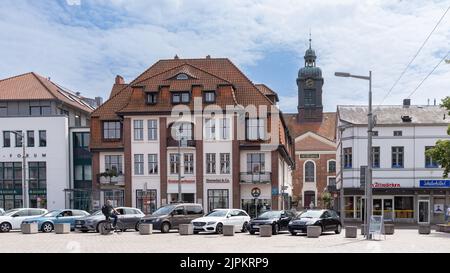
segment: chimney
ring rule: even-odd
[[[436,97],[434,100],[434,106],[436,106]]]
[[[404,99],[403,102],[403,107],[405,108],[409,108],[409,107],[411,104],[411,99]]]
[[[117,75],[115,79],[115,84],[125,84],[124,78],[122,76],[118,75]]]
[[[98,108],[101,104],[102,106],[103,101],[102,97],[95,97],[95,101],[97,105]]]
[[[75,93],[78,97],[82,94],[80,92],[77,92]]]

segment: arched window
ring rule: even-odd
[[[178,80],[185,80],[189,79],[188,75],[183,73],[181,73],[177,75],[176,78]]]
[[[315,182],[315,164],[311,161],[309,161],[305,163],[304,168],[304,181],[307,182]]]

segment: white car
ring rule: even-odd
[[[235,225],[235,230],[246,231],[247,225],[250,220],[250,216],[243,210],[239,209],[215,209],[207,214],[203,217],[192,220],[191,222],[193,225],[195,235],[200,232],[211,232],[222,233],[224,225]]]
[[[8,232],[12,230],[20,229],[23,220],[33,218],[39,217],[49,212],[45,209],[29,208],[21,208],[19,209],[14,209],[6,211],[0,218],[0,232]]]
[[[6,211],[2,208],[0,208],[0,216],[4,214],[5,212]]]

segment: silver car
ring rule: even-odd
[[[119,212],[118,219],[125,227],[123,231],[126,231],[126,229],[135,229],[137,232],[139,229],[139,223],[142,217],[146,216],[140,209],[129,207],[118,207],[114,208]],[[89,216],[78,219],[75,222],[75,230],[80,231],[84,233],[91,231],[99,232],[99,224],[106,221],[105,217],[100,209]]]

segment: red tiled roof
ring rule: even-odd
[[[114,96],[128,85],[129,84],[114,84],[110,93],[110,97],[109,98],[115,97]]]
[[[88,112],[92,112],[93,108],[86,103],[82,101],[80,97],[66,90],[52,81],[33,72],[28,73],[0,80],[0,101],[3,100],[58,100],[78,109]]]
[[[293,138],[295,138],[308,132],[312,132],[328,139],[335,142],[336,136],[336,112],[330,112],[328,113],[323,113],[323,118],[322,122],[305,122],[299,123],[297,119],[297,113],[293,114],[283,114],[284,118]]]
[[[113,96],[101,106],[94,111],[93,116],[100,116],[102,119],[114,117],[119,110],[126,111],[145,111],[149,109],[155,109],[163,107],[166,111],[170,111],[173,106],[171,104],[151,106],[146,105],[142,95],[134,94],[135,100],[130,101],[132,90],[131,86],[141,85],[145,86],[145,91],[154,91],[159,90],[159,86],[164,85],[169,86],[169,91],[191,90],[191,86],[197,84],[201,85],[203,90],[216,90],[218,85],[227,85],[231,84],[233,87],[230,98],[224,99],[224,103],[232,102],[240,104],[244,107],[248,105],[265,105],[270,106],[272,103],[228,58],[210,58],[208,59],[179,59],[161,60],[157,62],[131,82],[128,87],[121,90]],[[180,80],[167,80],[182,72],[192,76],[198,79]],[[222,94],[218,94],[218,99],[221,95]]]

